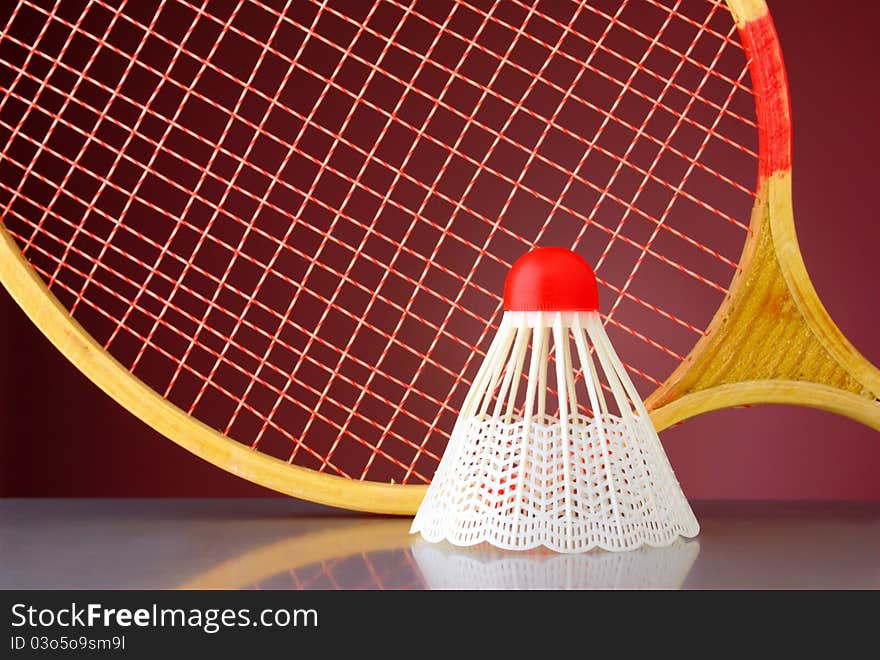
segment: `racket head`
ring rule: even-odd
[[[0,277],[13,296],[57,347],[92,380],[152,427],[216,465],[283,493],[348,508],[395,513],[413,513],[445,445],[456,411],[498,322],[503,277],[513,260],[535,244],[556,243],[577,249],[596,265],[609,331],[661,428],[702,409],[742,403],[742,394],[684,407],[681,384],[735,304],[775,201],[782,222],[790,221],[790,199],[767,184],[790,169],[790,112],[779,46],[764,2],[692,3],[599,3],[557,15],[548,3],[481,3],[450,5],[379,3],[344,12],[347,5],[302,3],[217,9],[188,2],[161,3],[151,11],[97,0],[83,4],[23,2],[13,9],[2,37],[5,88],[0,125],[10,138],[2,163],[5,213]],[[697,195],[685,184],[700,179]]]

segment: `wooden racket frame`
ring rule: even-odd
[[[742,258],[728,294],[702,338],[672,375],[645,401],[658,431],[689,417],[712,410],[739,405],[768,403],[805,405],[848,416],[880,431],[880,372],[851,345],[825,311],[808,276],[797,244],[791,200],[790,104],[781,53],[765,0],[727,0],[740,30],[743,46],[752,58],[750,67],[759,126],[760,160],[758,193]],[[169,403],[115,360],[73,319],[24,258],[6,229],[0,232],[0,281],[39,329],[85,375],[131,413],[184,448],[219,467],[258,484],[289,495],[347,509],[396,514],[413,514],[427,487],[352,480],[307,469],[261,453],[227,437]]]

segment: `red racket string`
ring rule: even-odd
[[[141,352],[136,359],[134,365],[132,365],[132,369],[137,366],[137,362],[140,358],[143,353]],[[174,377],[166,390],[166,395],[173,385],[174,381]],[[117,327],[117,330],[124,325],[125,318],[124,316],[122,320],[120,323]],[[200,397],[198,395],[194,403],[192,404],[191,409],[195,407]],[[663,350],[667,350],[666,348],[659,345],[660,344],[655,344],[659,349]],[[233,418],[227,426],[227,431],[234,421],[234,415]],[[111,337],[108,341],[108,344],[112,342],[114,335],[115,337],[115,331],[113,336],[112,334]],[[209,378],[205,381],[205,384],[209,383],[211,379],[209,374]],[[135,305],[132,306],[132,310],[136,305],[137,297],[136,295],[135,301]],[[139,291],[138,296],[142,293],[143,287],[141,287],[141,291]],[[78,299],[74,305],[74,309],[75,309],[75,305],[80,301]],[[203,387],[200,393],[200,394],[204,392],[204,387]],[[83,288],[88,285],[88,280],[86,284]],[[675,356],[680,359],[681,359],[681,356]],[[659,384],[659,381],[654,381],[658,384]],[[238,250],[236,250],[236,254],[238,254]],[[233,336],[235,334],[234,330],[233,332]],[[116,228],[114,226],[114,232]],[[149,167],[149,162],[148,165]],[[100,261],[100,256],[99,259]]]
[[[160,316],[159,318],[155,319],[155,324],[154,322],[153,330],[151,330],[151,335],[147,337],[147,338],[143,345],[144,347],[147,346],[152,345],[151,338],[152,340],[152,334],[154,333],[158,323],[162,321]],[[223,357],[223,353],[225,353],[225,348],[222,353],[218,355],[218,362],[215,364],[219,364]],[[196,400],[190,407],[190,411],[195,408],[195,406],[198,402],[198,396]],[[442,408],[445,404],[441,402],[431,399],[433,402],[438,404]],[[153,268],[149,268],[150,273],[152,274],[156,272],[155,267],[155,263]],[[269,423],[272,417],[271,413],[266,419],[265,423]],[[426,454],[432,458],[436,459],[437,457],[430,452]],[[145,289],[145,287],[141,286],[138,295],[140,295]],[[136,308],[137,296],[135,302],[129,310]],[[228,425],[227,430],[231,426],[234,421],[234,417]],[[80,294],[77,298],[75,302],[79,302],[82,299]],[[441,365],[433,365],[445,370],[446,368]],[[81,294],[87,285],[84,285],[79,293]],[[139,358],[143,353],[143,348],[138,354]],[[186,266],[192,266],[191,262],[187,262]],[[262,366],[264,363],[264,359],[259,362]],[[283,390],[280,394],[285,395],[286,387],[284,392]],[[273,410],[277,409],[277,403],[273,408]],[[201,391],[200,389],[200,393],[204,391],[204,385]],[[406,442],[406,439],[400,438],[402,441]],[[261,330],[258,328],[252,328],[258,331]],[[185,359],[181,361],[182,364],[185,363]],[[180,282],[175,282],[176,287]],[[274,337],[273,340],[277,340],[277,337]],[[78,231],[82,227],[77,227]],[[209,378],[206,383],[210,381],[210,375]],[[107,342],[109,344],[112,339],[111,335],[111,340]],[[192,341],[189,346],[192,347]],[[168,390],[170,390],[171,386],[170,384]],[[280,402],[281,400],[280,396],[278,402]],[[243,397],[242,401],[247,398]],[[213,303],[213,301],[209,301],[209,303]],[[322,457],[325,459],[330,457]],[[109,242],[104,245],[109,245]],[[333,375],[338,376],[338,373]],[[325,465],[327,460],[324,460]],[[135,368],[133,364],[132,369]],[[429,398],[431,396],[425,395]],[[190,293],[194,293],[191,290]],[[426,356],[420,356],[424,358]],[[125,317],[123,317],[124,322]],[[259,435],[257,440],[259,440]],[[253,443],[256,445],[256,442]],[[238,250],[236,253],[238,254]],[[355,385],[354,383],[351,384]],[[116,229],[116,227],[113,228]],[[122,323],[119,324],[122,325]],[[228,346],[228,344],[225,345]],[[167,390],[166,393],[167,396]],[[234,331],[233,334],[234,336]],[[264,428],[265,430],[265,425]],[[419,477],[422,478],[424,477]]]
[[[636,208],[629,206],[627,202],[621,199],[614,197],[612,193],[606,189],[599,189],[590,181],[583,179],[578,180],[585,185],[588,185],[608,196],[616,202],[627,208],[630,212],[634,212],[639,214],[646,219],[653,221],[655,220],[646,215],[644,212]],[[703,201],[697,198],[690,196],[684,191],[680,191],[688,200],[700,205],[709,210],[719,215],[729,221],[745,229],[745,225],[729,215],[708,205]],[[674,233],[677,237],[690,242],[694,245],[699,247],[699,249],[709,251],[712,255],[733,267],[736,267],[736,263],[724,257],[716,252],[712,252],[708,247],[698,243],[689,237],[676,231],[675,229],[666,227],[667,230]],[[657,254],[651,254],[655,257],[662,260],[666,260],[668,264],[680,269],[685,272],[709,285],[714,287],[723,292],[725,290],[722,286],[707,280],[698,274],[691,271],[680,264],[668,261],[663,255]],[[749,194],[754,194],[746,188],[738,184],[736,184],[729,179],[709,168],[707,168],[705,164],[694,161],[678,151],[677,155],[678,155],[695,165],[713,173],[713,175],[723,179],[726,183],[730,183],[738,187]],[[315,73],[307,67],[298,64],[293,60],[275,51],[270,48],[269,51],[276,54],[289,64],[299,66],[305,71],[311,73]],[[215,101],[202,95],[197,92],[190,90],[187,91],[193,95],[193,96],[214,106],[220,108],[219,104]],[[251,36],[224,24],[223,28],[227,29],[231,32],[247,38],[257,43]],[[178,84],[173,79],[166,76],[161,72],[147,66],[146,69],[167,79],[167,81],[173,84]],[[343,136],[327,132],[328,134],[334,140],[334,144],[340,142],[344,143],[348,143]],[[123,53],[117,48],[99,39],[100,45],[105,46],[121,55]],[[588,106],[588,102],[578,99],[580,102],[584,103],[585,107],[590,107],[590,109],[596,110],[606,114],[607,118],[611,118],[611,116],[607,114],[607,111],[603,111],[593,106]],[[736,143],[730,142],[730,144],[735,146],[742,151],[751,155],[755,153],[741,145],[736,145]],[[470,212],[476,215],[486,222],[490,224],[494,223],[494,221],[479,215],[472,209],[466,209]],[[615,236],[620,240],[631,243],[636,248],[643,247],[634,243],[625,236]],[[617,121],[628,128],[634,130],[638,128],[624,122],[617,118],[613,118]],[[453,107],[447,106],[447,108],[460,116],[465,119],[465,115]],[[620,157],[608,151],[603,151],[604,154],[617,160],[620,161]],[[319,35],[314,35],[310,32],[308,36],[314,36],[319,39],[321,39],[328,44],[332,44],[333,42],[324,38]],[[712,133],[710,130],[709,134],[713,137],[717,137],[720,139],[728,140],[720,133]],[[380,108],[370,105],[370,103],[365,101],[364,104],[381,113],[385,112]],[[289,112],[298,118],[302,118],[299,114],[289,108],[285,107],[284,110]],[[240,118],[250,127],[259,129],[246,118]],[[267,98],[260,90],[254,89],[249,89],[257,95]],[[167,42],[169,44],[174,43],[162,36],[157,34],[156,37],[160,40]],[[490,128],[480,124],[478,121],[474,120],[475,125],[479,126],[484,129],[491,132]],[[331,167],[327,170],[339,176],[344,176],[344,174],[333,170]],[[202,66],[206,65],[211,68],[211,64],[203,60],[198,60]],[[491,172],[503,179],[507,177],[502,173],[498,172]],[[263,171],[256,167],[255,170],[269,177],[270,173]],[[533,116],[537,116],[536,114],[528,110],[528,108],[522,108],[523,111],[532,115]],[[559,170],[559,166],[546,160],[545,158],[546,163]],[[100,0],[98,0],[94,3],[99,6],[108,6]],[[591,144],[590,147],[601,151],[603,149],[595,144]],[[661,183],[666,186],[671,188],[672,186],[667,182],[657,179]],[[672,110],[662,105],[662,103],[658,103],[658,107],[662,107],[672,113]],[[415,53],[401,46],[401,51],[409,52],[414,55]],[[613,230],[603,227],[603,230],[613,235]],[[584,138],[579,136],[575,136],[580,142],[585,142]],[[218,70],[218,73],[229,77],[228,73]],[[567,132],[567,128],[556,126],[561,131]],[[529,192],[536,195],[541,196],[539,192],[531,190]],[[590,220],[584,216],[578,218],[587,222]],[[304,153],[300,153],[298,154],[308,158],[311,155]],[[639,169],[631,164],[627,163],[627,165],[641,172]],[[656,139],[646,133],[647,138],[655,141]],[[468,154],[457,154],[458,155],[468,159]],[[336,87],[346,93],[350,94],[350,90],[346,90]],[[553,82],[545,81],[549,86],[554,86]],[[694,122],[686,117],[682,121],[687,121],[694,123]],[[673,147],[668,147],[671,152],[676,153]],[[397,79],[398,83],[405,84],[405,81]],[[705,131],[706,129],[702,125],[695,124]],[[186,6],[192,6],[188,4],[190,3],[182,2],[180,3]],[[347,145],[357,149],[357,145],[348,144]],[[386,163],[382,163],[390,168],[394,166]],[[521,68],[514,64],[513,66],[524,71],[526,70]],[[404,211],[411,212],[411,209],[403,208]],[[442,194],[438,191],[431,191],[436,193],[442,196]],[[70,26],[70,24],[62,20],[61,22]],[[754,126],[753,122],[748,122],[750,126]],[[446,70],[450,73],[456,73],[451,70]],[[198,135],[197,139],[205,140]],[[510,265],[506,263],[502,264],[506,267]],[[174,126],[174,122],[172,122],[168,125]],[[739,115],[732,115],[738,118],[739,120]],[[327,82],[332,85],[332,80]],[[420,183],[411,179],[416,184]],[[551,200],[544,198],[548,202],[553,200]],[[175,126],[175,128],[184,128],[182,127]],[[494,93],[488,90],[487,89],[488,93]],[[670,81],[665,81],[667,85]],[[449,199],[446,199],[446,201],[453,201]],[[503,226],[500,230],[504,231]],[[520,237],[514,236],[515,239]],[[567,211],[571,211],[570,209],[566,209]],[[363,63],[367,64],[364,60]],[[625,61],[629,61],[624,58]],[[378,162],[382,162],[380,159]],[[541,158],[540,154],[538,157]],[[661,80],[665,79],[659,78]],[[409,126],[411,128],[415,127]]]
[[[668,262],[672,265],[682,270],[691,274],[695,277],[702,280],[701,276],[685,268],[679,264],[675,264],[671,262]],[[731,261],[726,259],[717,253],[713,253],[713,255],[722,260],[728,263],[733,266],[735,266],[735,263]],[[698,331],[697,329],[684,322],[679,319],[670,315],[670,319],[675,319],[680,322],[694,330]],[[713,286],[723,291],[723,288],[716,284],[707,281],[711,287]],[[619,238],[620,240],[632,242],[626,237],[624,236],[617,236],[614,238]],[[689,241],[693,242],[693,240],[677,233],[675,234]],[[664,259],[663,255],[657,255],[655,254],[651,256],[656,256],[659,258]],[[614,233],[611,229],[604,229],[613,235]],[[636,298],[633,299],[645,305],[644,301],[640,301]],[[638,209],[634,209],[630,208],[629,210],[639,212]],[[232,185],[232,189],[236,189],[235,183],[230,185]],[[701,246],[701,250],[702,249],[708,250],[705,246]],[[508,263],[502,262],[505,267],[509,265]],[[487,222],[491,222],[487,218],[482,218]],[[675,233],[675,230],[670,228],[669,230]],[[199,97],[199,95],[194,93],[194,96]],[[623,204],[622,200],[615,200],[620,202]],[[308,154],[302,154],[300,155],[308,156]],[[260,173],[267,174],[266,172],[262,172]],[[607,191],[603,191],[603,193],[607,193]],[[704,201],[699,203],[704,204]],[[202,96],[203,100],[207,100],[209,99],[204,99]],[[633,243],[634,246],[639,247]],[[259,171],[258,167],[256,171]],[[149,172],[149,169],[145,170]],[[612,287],[613,289],[613,285],[609,285]],[[334,172],[337,174],[339,172]],[[484,293],[489,293],[488,291]],[[334,136],[337,137],[339,136]],[[472,247],[474,246],[469,246]],[[488,255],[491,256],[493,255]]]
[[[158,171],[145,167],[145,171],[155,176],[164,182],[177,188],[182,192],[190,193],[189,189],[182,186],[177,182]],[[111,149],[112,145],[106,143],[96,136],[86,132],[82,129],[72,124],[67,124],[62,120],[63,123],[73,130],[85,136],[94,143],[105,147]],[[71,166],[70,173],[76,172],[75,168],[79,166],[76,159],[72,159],[58,152],[48,149],[48,152]],[[231,182],[225,180],[220,177],[216,177],[217,181],[230,186],[230,189],[241,193],[246,196],[253,197],[253,194]],[[148,200],[132,195],[129,199],[136,199],[145,204],[150,205],[152,209],[167,215],[168,211],[157,207]],[[179,125],[175,126],[172,121],[170,125],[178,128],[185,133],[208,144],[207,140],[202,137],[197,135],[187,128]],[[192,199],[202,201],[209,206],[215,212],[222,212],[222,208],[206,199],[202,198],[195,194]],[[188,165],[201,168],[199,164],[192,161],[182,154],[175,153],[175,156]],[[265,238],[278,241],[269,234],[248,224],[247,228],[257,233],[261,233]],[[234,250],[234,246],[229,245],[211,236],[207,236],[207,240],[213,240],[223,247]],[[112,188],[116,188],[119,192],[129,194],[125,189],[108,181],[101,181],[105,184]],[[266,206],[274,211],[287,214],[285,210],[266,202]],[[8,96],[25,102],[28,100],[13,92],[9,92]],[[120,127],[125,126],[111,117],[106,117],[107,121]],[[149,138],[143,139],[152,146],[159,147],[161,144]],[[128,160],[133,164],[142,165],[129,156],[123,155],[123,159]],[[278,246],[288,250],[295,251],[295,247],[285,245],[279,242]],[[88,206],[91,210],[94,204],[94,199],[90,202],[83,200],[78,200]],[[225,155],[234,156],[234,154],[220,147],[219,152]],[[357,222],[355,218],[341,214],[341,217],[345,217],[353,222]],[[446,273],[457,277],[461,279],[461,276],[451,271],[445,271]],[[436,294],[444,303],[450,303],[449,300],[442,298],[442,294]],[[466,309],[461,310],[477,319],[479,318]],[[94,83],[107,91],[113,91],[99,83]],[[318,201],[318,203],[328,210],[333,208]],[[335,239],[330,235],[323,235],[328,240],[332,241]],[[494,295],[494,293],[483,289],[482,292],[488,295]],[[9,37],[9,40],[24,45],[13,37]],[[61,93],[61,90],[55,89],[50,84],[48,88]],[[269,174],[256,167],[255,170],[263,174]],[[39,232],[35,232],[27,244],[36,236]],[[509,264],[504,261],[500,261],[501,265],[508,266]],[[23,121],[14,130],[18,132]],[[387,300],[388,304],[395,305],[393,301]],[[19,195],[21,190],[16,190],[14,194]],[[375,265],[384,265],[374,260]],[[309,157],[309,154],[301,153],[300,155]],[[23,135],[24,139],[32,139],[25,135]],[[126,226],[121,226],[122,229],[129,230]],[[181,225],[186,225],[185,221],[181,221]],[[411,249],[410,254],[417,255]],[[370,259],[369,255],[365,255],[365,258]],[[247,255],[241,255],[243,257],[248,259]],[[341,247],[344,244],[337,242]],[[194,96],[200,96],[194,92]],[[3,124],[9,128],[9,124]],[[466,242],[463,238],[459,240]],[[471,244],[470,247],[476,247]],[[37,141],[33,140],[36,145]]]
[[[404,464],[392,455],[383,452],[356,435],[352,434],[353,438],[401,469],[412,471],[412,466]],[[164,348],[161,344],[149,342],[145,336],[138,335],[135,331],[128,329],[126,331],[141,341],[149,345],[151,349],[168,359],[176,363],[178,358]],[[317,453],[305,444],[303,448],[317,460],[326,463],[342,476],[353,478],[340,468],[331,464],[325,456]],[[156,317],[152,317],[153,321],[160,322],[163,327],[177,334],[184,340],[190,340],[189,336],[167,321],[162,322]],[[94,283],[98,288],[121,302],[129,302],[115,290],[101,283]],[[266,421],[274,430],[288,437],[293,442],[299,441],[292,437],[287,430],[270,420]],[[102,306],[94,305],[93,309],[111,321],[116,321],[115,317]],[[63,291],[76,296],[76,289],[60,281],[56,284]],[[39,245],[32,248],[39,254],[54,261],[55,257]],[[236,395],[224,389],[222,385],[215,383],[214,387],[231,399],[235,399]],[[251,376],[250,372],[246,371],[236,362],[230,361],[228,365],[238,370],[245,376]],[[409,439],[397,435],[391,430],[391,435],[404,444],[416,447]],[[202,379],[202,374],[189,365],[184,365],[183,369]],[[420,451],[430,458],[439,462],[440,457],[421,447]],[[48,277],[49,271],[37,264],[33,264],[34,268],[44,277]],[[65,268],[81,277],[85,277],[85,273],[65,264]],[[319,393],[306,382],[300,382],[300,386],[314,394]],[[240,348],[244,356],[255,359],[259,357],[245,348]],[[321,412],[315,411],[315,415],[332,426],[334,420],[324,417]],[[266,387],[272,389],[281,397],[282,392],[266,381],[260,381]],[[262,415],[259,411],[251,407],[248,403],[244,402],[242,406],[256,415]],[[424,476],[415,471],[413,475],[420,479],[425,480]],[[10,232],[15,238],[22,240],[22,236],[14,232]],[[303,359],[315,362],[314,358],[303,355]],[[437,405],[447,407],[448,403],[436,401]],[[349,382],[352,387],[358,387],[359,383]],[[219,353],[214,351],[213,356],[219,359]],[[279,371],[274,365],[268,365],[274,370]],[[340,379],[347,380],[345,376],[339,375]],[[387,405],[396,405],[389,400]],[[206,351],[211,352],[210,348],[203,347]],[[298,404],[296,400],[291,399],[292,403]],[[415,421],[423,421],[414,417]],[[370,419],[366,421],[375,424]]]
[[[439,41],[442,28],[430,43],[422,60],[386,119],[372,148],[354,178],[340,207],[345,209],[366,171],[367,164],[376,157],[376,149],[384,140],[388,131],[393,125],[406,97],[413,88],[414,81],[428,61]],[[401,255],[400,246],[406,243],[412,234],[419,218],[423,217],[425,204],[449,165],[452,151],[451,150],[429,186],[429,191],[414,214],[388,263],[388,267],[381,277],[375,288],[377,293],[383,287]],[[408,163],[415,152],[416,145],[424,136],[425,128],[439,106],[439,101],[434,103],[415,138],[412,142],[380,203],[377,214],[381,214]],[[327,459],[331,458],[345,435],[367,391],[370,391],[376,371],[371,371],[327,453]],[[333,366],[334,371],[339,370],[343,359],[351,349],[352,342],[375,304],[377,297],[375,293],[368,300],[361,319]],[[363,95],[378,69],[373,67],[362,85],[359,94],[350,108],[338,132],[343,134],[354,116],[357,104],[363,100]],[[390,35],[376,61],[384,59],[404,24],[411,8],[405,8],[403,17]],[[392,426],[399,412],[404,406],[411,388],[406,388],[400,403],[393,412],[386,426],[386,430]],[[396,335],[412,306],[412,299],[406,303],[404,314],[399,319],[391,332],[392,336]],[[377,364],[384,364],[392,344],[387,341],[377,359]],[[354,44],[368,22],[371,14],[379,6],[374,4],[370,14],[360,25],[359,31],[351,43]],[[374,453],[368,460],[361,473],[360,478],[365,478],[375,458]],[[426,265],[414,286],[421,288],[428,270]],[[355,259],[364,251],[366,235],[358,245],[355,251]],[[337,65],[336,71],[329,79],[334,80],[345,59],[344,56]],[[338,284],[333,294],[332,303],[336,300],[342,289]],[[440,99],[444,95],[452,79],[451,77],[438,96]],[[334,143],[325,159],[325,163],[329,160],[338,142]],[[415,374],[414,380],[418,378],[425,363],[422,361]],[[427,259],[425,264],[430,264],[436,254],[436,249]],[[412,470],[408,470],[403,477],[404,482],[410,478]],[[328,383],[319,402],[323,401],[329,388]],[[429,356],[435,345],[433,342],[426,352]],[[349,273],[354,261],[352,260],[345,274]],[[447,231],[452,220],[450,219],[443,231]],[[450,307],[457,306],[457,297]],[[385,435],[377,443],[380,447]],[[459,66],[464,59],[463,55],[459,60]],[[439,327],[445,328],[445,320]],[[322,465],[318,470],[323,470],[326,465]],[[447,18],[447,22],[452,17],[451,13]],[[350,56],[350,49],[345,53]],[[333,222],[339,218],[337,214]]]
[[[705,150],[718,143],[754,161],[754,146],[741,137],[742,127],[755,134],[755,122],[734,106],[738,96],[748,95],[747,64],[723,4],[687,16],[691,3],[646,1],[664,17],[653,36],[621,17],[634,3],[620,3],[613,14],[585,4],[504,2],[460,4],[444,10],[429,3],[374,3],[357,10],[340,3],[279,3],[272,7],[241,1],[221,12],[188,2],[161,2],[153,12],[98,0],[76,14],[63,3],[24,2],[14,9],[0,42],[26,54],[4,74],[0,125],[12,138],[1,159],[17,176],[2,176],[8,227],[28,255],[51,265],[35,266],[76,315],[82,303],[112,323],[102,342],[109,350],[134,339],[136,351],[125,363],[134,372],[155,351],[173,364],[157,391],[181,405],[176,389],[191,389],[185,409],[199,417],[219,391],[232,407],[211,425],[258,447],[270,430],[290,442],[286,459],[359,479],[374,477],[377,457],[393,465],[395,481],[428,480],[448,433],[449,421],[493,330],[500,305],[495,281],[520,251],[554,237],[561,217],[579,228],[566,239],[578,246],[594,228],[605,236],[597,259],[600,283],[615,295],[606,321],[677,364],[684,353],[617,315],[625,300],[698,337],[705,326],[631,291],[648,256],[723,296],[737,260],[668,221],[681,199],[742,231],[752,189],[716,155],[705,159]],[[708,276],[654,246],[662,235],[670,235],[731,270]],[[686,189],[694,172],[702,172],[745,198],[735,212]],[[616,84],[616,98],[600,105],[582,97],[578,86],[587,75]],[[222,57],[232,36],[256,49],[249,71],[239,72]],[[541,205],[535,224],[525,233],[510,218],[526,195]],[[226,118],[212,132],[193,125],[188,104],[196,102]],[[293,108],[287,86],[307,80],[320,89],[309,108]],[[601,272],[622,243],[637,255],[625,274]],[[547,145],[559,135],[580,150],[576,162],[561,165]],[[573,131],[567,118],[573,105],[600,118],[595,131]],[[664,40],[665,30],[680,21],[695,30],[688,47],[679,48]],[[601,186],[584,174],[597,153],[614,164]],[[620,29],[646,44],[634,56],[608,44]],[[146,212],[170,222],[170,232],[138,230],[137,216]],[[498,91],[510,71],[529,78],[516,99]],[[380,126],[370,144],[353,131],[367,110]],[[604,134],[621,127],[635,136],[621,151],[606,146]],[[649,213],[641,199],[655,185],[667,190],[665,205]],[[622,117],[630,96],[650,104],[640,123]],[[689,152],[674,143],[681,127],[700,131],[697,149]],[[127,82],[138,72],[153,76],[152,94],[138,96]],[[677,119],[663,137],[654,136],[650,124],[656,113],[674,114]],[[596,59],[611,55],[632,68],[627,76],[611,75]],[[185,29],[169,37],[163,11],[186,13]],[[524,43],[549,54],[529,69],[517,54]],[[663,76],[648,61],[659,49],[678,63]],[[99,69],[109,52],[126,62],[115,79]],[[24,8],[40,27],[28,40],[16,27]],[[372,83],[396,84],[396,102],[375,99]],[[686,163],[684,172],[668,181],[663,159],[671,155]],[[98,146],[113,154],[109,167],[96,167],[89,149]],[[39,172],[48,156],[67,167],[60,178]],[[632,218],[650,223],[651,231],[637,240],[627,232]],[[91,300],[99,291],[122,304],[117,315]],[[603,22],[598,35],[577,32],[586,14]],[[210,249],[222,250],[223,269],[210,268],[201,256]],[[654,387],[662,380],[631,362],[626,367]],[[490,177],[503,189],[481,205],[480,194]],[[333,461],[354,439],[367,453]],[[38,182],[53,189],[48,201],[36,203],[32,189]],[[328,341],[327,331],[347,318],[347,337]],[[697,83],[686,87],[678,80],[685,67],[701,72]],[[584,189],[596,194],[586,208],[568,200]],[[729,73],[719,69],[727,50],[741,51]],[[557,96],[543,108],[530,101],[540,89]],[[91,52],[81,65],[71,56],[88,38]],[[168,91],[176,89],[177,108],[157,110]],[[696,55],[706,34],[718,43],[713,53]],[[215,31],[206,48],[192,45],[208,25]],[[654,155],[639,165],[636,152],[644,143],[654,146]],[[367,71],[358,88],[348,84],[355,64]],[[332,55],[324,65],[307,54],[318,45]],[[282,71],[268,92],[264,73],[271,65]],[[286,118],[297,130],[280,138],[277,118]],[[82,139],[74,151],[56,144],[69,134]],[[517,124],[527,119],[539,126],[527,140]],[[281,304],[266,291],[283,285],[290,294]],[[606,224],[600,216],[610,203],[622,214]],[[557,179],[550,186],[534,179],[539,167]],[[44,44],[58,30],[65,30],[60,49]],[[577,67],[560,85],[558,62]],[[134,118],[118,118],[117,100],[133,109]],[[442,120],[460,129],[449,137],[437,132]],[[370,360],[362,356],[365,333],[374,339]],[[642,76],[661,85],[653,95],[643,91]],[[395,56],[417,61],[403,76]],[[139,35],[121,47],[117,28]],[[422,76],[446,76],[428,92]],[[343,110],[330,122],[326,113],[330,100]],[[518,153],[518,170],[503,163],[512,150]],[[618,194],[627,175],[637,179],[632,190]],[[303,315],[304,301],[321,308],[317,315]],[[435,167],[425,169],[423,152],[437,156]],[[584,45],[582,59],[572,54],[572,39]],[[413,343],[411,323],[429,338]],[[667,97],[676,94],[687,97],[678,110]],[[162,66],[155,66],[159,44],[167,50]],[[223,387],[232,371],[240,376],[234,388]],[[475,91],[466,101],[459,88],[466,82]],[[184,342],[168,350],[166,332]],[[313,168],[302,176],[291,176],[292,166]],[[484,72],[473,70],[476,56],[488,63]],[[485,109],[503,105],[500,122]],[[413,23],[429,36],[414,42]],[[279,46],[294,33],[293,53]],[[404,146],[391,154],[386,144],[397,140]],[[469,319],[476,331],[461,331],[462,319]],[[714,112],[695,120],[697,106]],[[456,188],[446,179],[462,169]],[[61,211],[72,203],[81,217]],[[99,217],[110,232],[94,230]],[[81,126],[70,118],[87,111]],[[148,325],[134,331],[136,316]]]
[[[699,332],[699,330],[690,325],[685,322],[681,321],[681,319],[676,319],[678,318],[671,315],[668,315],[668,318],[675,320],[677,322],[681,323],[687,327],[697,332]],[[636,298],[634,298],[634,299],[647,306],[653,311],[657,311],[657,312],[662,314],[662,310],[660,310],[655,307],[650,306],[649,304]],[[654,346],[662,350],[665,348],[659,345]],[[629,331],[633,330],[630,328],[626,328],[624,325],[624,329],[625,329]],[[622,241],[623,240],[627,240],[626,237],[620,237]],[[610,285],[611,288],[614,289],[613,285]],[[699,278],[699,274],[695,276]],[[233,183],[233,188],[235,188],[234,184]],[[505,262],[505,266],[508,265]],[[148,171],[150,170],[146,170],[144,171]],[[672,230],[670,231],[674,231],[676,230]]]
[[[690,162],[674,194],[670,199],[657,220],[656,226],[647,240],[623,286],[617,294],[615,300],[606,315],[607,319],[612,317],[619,307],[625,294],[634,280],[645,257],[658,235],[660,228],[664,226],[680,191],[686,184],[709,143],[710,138],[717,133],[717,127],[734,97],[735,93],[749,71],[744,65],[738,80],[734,81],[718,115],[703,137],[694,157]],[[709,67],[704,69],[704,73],[681,115],[677,118],[676,123],[664,142],[664,147],[671,141],[682,122],[682,117],[686,116],[706,85],[726,46],[731,43],[730,38],[735,31],[735,26],[731,26],[730,33],[724,37]],[[677,74],[697,42],[695,40],[678,64],[673,77]],[[647,185],[646,179],[641,182],[631,203],[635,204]],[[660,151],[655,157],[648,169],[649,176],[660,163]],[[618,228],[619,231],[629,216],[629,208],[623,212]],[[607,246],[596,266],[600,268],[610,250]],[[707,25],[718,6],[717,4],[708,15],[700,29]],[[655,111],[656,107],[650,111],[649,115]],[[624,159],[630,154],[628,149]],[[653,43],[661,34],[659,32]],[[667,86],[661,94],[666,92]]]

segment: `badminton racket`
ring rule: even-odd
[[[296,497],[359,510],[412,514],[436,468],[461,403],[500,321],[503,280],[513,260],[536,246],[557,245],[576,250],[596,269],[605,326],[658,429],[711,409],[754,403],[796,403],[834,411],[880,429],[880,376],[835,327],[810,284],[797,246],[791,203],[790,109],[784,67],[772,20],[762,0],[562,0],[375,0],[232,0],[20,0],[0,7],[0,280],[39,328],[87,376],[132,413],[193,453],[235,474]]]

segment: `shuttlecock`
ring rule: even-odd
[[[501,548],[521,550],[544,546],[559,552],[583,552],[597,547],[612,551],[631,550],[645,545],[664,546],[697,534],[700,528],[678,483],[644,405],[608,339],[599,317],[596,278],[590,266],[576,253],[560,248],[539,248],[523,256],[512,267],[505,283],[503,317],[498,331],[464,401],[448,445],[410,530],[431,542],[445,540],[464,547],[484,542]],[[547,382],[552,354],[554,378]]]

